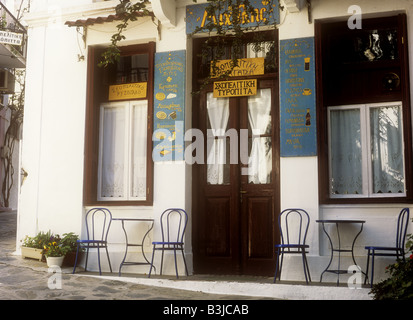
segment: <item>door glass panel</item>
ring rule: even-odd
[[[248,114],[249,148],[248,179],[248,183],[259,184],[266,184],[271,183],[272,163],[272,143],[271,130],[272,126],[271,119],[271,89],[262,89],[257,91],[257,95],[248,98]]]
[[[229,98],[214,98],[212,93],[207,93],[207,115],[208,113],[207,122],[207,183],[217,185],[230,184],[230,170],[229,153],[230,151],[226,134],[228,128],[229,112]]]

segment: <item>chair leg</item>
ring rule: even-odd
[[[373,284],[374,270],[375,251],[376,250],[372,250],[372,256],[371,271],[370,285],[372,288]]]
[[[100,247],[98,244],[97,248],[98,260],[99,272],[100,276],[102,274],[101,269],[100,254]]]
[[[85,273],[87,270],[88,257],[89,253],[89,247],[87,247],[86,255],[85,268]]]
[[[369,271],[369,267],[370,249],[368,249],[367,257],[366,270],[364,283],[366,286],[367,282],[368,276],[367,276]]]
[[[105,247],[106,251],[107,257],[110,270],[111,274],[112,272],[111,264],[110,260],[107,246]]]
[[[148,276],[148,278],[150,278],[153,266],[154,257],[156,249],[155,251],[155,245],[153,245],[152,259],[151,260],[150,268]]]
[[[173,248],[174,254],[175,268],[176,272],[176,276],[177,280],[179,278],[178,273],[177,261],[176,252],[176,248],[174,245],[174,250]]]
[[[79,248],[79,244],[78,242],[77,246],[75,259],[74,266],[72,273],[73,274],[74,274],[76,269],[78,257]]]
[[[311,282],[311,278],[308,262],[305,251],[303,254],[303,256],[305,263],[305,269],[304,273],[305,271],[307,275],[306,277],[306,279],[308,275],[308,280],[307,285],[309,281],[310,282]]]
[[[306,252],[302,251],[302,257],[303,267],[305,279],[307,284],[308,284],[309,281],[308,280],[306,268],[306,262],[305,253]]]
[[[182,255],[184,263],[186,274],[187,277],[189,274],[187,266],[185,257],[184,250],[185,249],[181,248]]]
[[[164,252],[164,246],[163,244],[162,251],[161,260],[161,264],[160,275],[162,275],[163,270],[163,266]]]
[[[276,268],[274,278],[273,283],[276,283],[277,274],[280,272],[278,272],[279,266],[279,262],[280,252],[278,249],[276,255],[277,255],[276,260]],[[280,277],[279,278],[280,280]]]

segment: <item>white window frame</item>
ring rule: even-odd
[[[132,140],[134,127],[133,120],[133,111],[135,106],[144,106],[146,109],[145,126],[147,126],[148,108],[148,100],[138,100],[134,101],[125,101],[101,103],[100,108],[99,135],[98,171],[97,201],[147,201],[147,189],[148,183],[147,170],[146,173],[145,197],[139,196],[141,197],[132,196],[133,174],[132,175],[133,162],[132,158],[133,148],[133,142]],[[105,108],[124,108],[125,116],[125,123],[124,134],[125,136],[124,165],[123,179],[124,197],[106,197],[102,196],[102,171],[103,143],[103,136],[104,112]],[[144,142],[147,146],[147,136],[144,136]],[[147,127],[144,128],[147,135]],[[148,150],[146,150],[146,156],[148,156]]]
[[[328,158],[329,170],[329,194],[330,198],[338,199],[343,198],[383,198],[406,197],[406,176],[405,159],[404,136],[403,105],[401,101],[394,102],[389,102],[373,103],[333,106],[328,107],[327,115],[328,135],[328,150],[329,154]],[[387,106],[399,106],[401,119],[401,129],[403,156],[404,188],[404,193],[373,193],[372,161],[370,125],[370,110],[374,108],[385,107]],[[360,117],[362,152],[362,194],[335,194],[331,193],[332,188],[331,181],[332,176],[331,131],[331,111],[338,110],[349,110],[352,109],[360,109]]]

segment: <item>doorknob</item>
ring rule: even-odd
[[[247,193],[248,192],[244,190],[240,190],[240,201],[242,204],[243,198],[243,196],[242,195]]]

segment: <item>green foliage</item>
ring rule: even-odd
[[[411,254],[404,260],[400,259],[395,263],[387,267],[386,272],[390,274],[389,278],[373,285],[372,289],[370,293],[374,295],[375,300],[413,300],[413,235],[409,235],[406,245],[407,251]]]
[[[44,247],[49,241],[52,235],[50,231],[46,232],[38,232],[37,236],[32,237],[26,236],[22,244],[23,246],[33,248],[40,249],[44,249]]]
[[[108,48],[102,55],[102,59],[98,65],[100,67],[106,67],[110,64],[113,64],[119,60],[120,56],[120,51],[117,43],[127,38],[123,34],[124,30],[129,26],[129,22],[138,20],[138,16],[151,16],[150,12],[146,7],[149,2],[150,1],[146,0],[133,4],[128,0],[119,0],[120,2],[116,7],[116,14],[122,17],[122,23],[117,25],[117,32],[111,36],[111,44]]]
[[[23,246],[32,248],[43,249],[43,253],[45,256],[54,257],[63,256],[68,253],[76,251],[78,236],[72,232],[70,233],[65,233],[62,237],[58,234],[54,235],[51,231],[46,232],[40,231],[36,236],[32,237],[26,236],[22,244]]]

